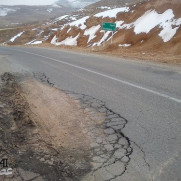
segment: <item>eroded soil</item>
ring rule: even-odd
[[[56,181],[60,180],[65,181],[87,180],[91,181],[112,180],[120,180],[120,178],[125,172],[130,161],[130,156],[132,152],[130,141],[121,131],[127,123],[127,120],[110,110],[103,102],[92,97],[67,91],[61,91],[52,85],[44,74],[35,73],[34,76],[6,73],[1,76],[2,81],[0,85],[0,158],[8,158],[9,167],[13,168],[13,174],[8,176],[0,176],[0,180],[15,180],[20,181],[28,180],[36,181],[41,180]]]

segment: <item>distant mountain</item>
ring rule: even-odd
[[[9,6],[17,6],[21,5],[28,6],[39,6],[52,5],[52,4],[57,2],[59,0],[3,0],[5,1],[0,1],[0,5]]]
[[[6,1],[0,2],[0,7],[1,5],[8,6],[21,6],[19,5],[28,6],[45,6],[50,5],[55,6],[60,5],[66,7],[81,8],[96,2],[100,0],[37,0],[39,1],[35,0],[28,0],[26,1],[22,0],[18,0],[16,1]]]
[[[100,0],[60,0],[55,3],[66,7],[78,8],[82,8],[89,5],[99,1]]]
[[[140,2],[147,1],[149,0],[99,0],[101,1],[97,1],[93,4],[92,4],[86,8],[94,8],[99,7],[103,6],[101,7],[107,6],[111,7],[124,6],[132,4],[136,4]]]
[[[71,8],[65,7],[64,6],[56,4],[51,4],[53,5],[45,6],[0,6],[0,28],[6,28],[20,26],[24,25],[37,23],[57,17],[67,13],[69,13],[75,9]]]
[[[52,4],[50,5],[43,5],[43,2],[41,6],[34,5],[32,6],[28,4],[28,5],[15,5],[16,3],[8,5],[1,5],[2,4],[7,4],[5,3],[0,3],[0,24],[0,28],[18,27],[23,25],[34,24],[60,16],[71,12],[77,9],[82,8],[98,1],[99,0],[51,0]],[[22,4],[27,4],[27,2],[22,1]],[[19,0],[17,4],[20,3]],[[35,4],[33,1],[32,4],[34,3]]]

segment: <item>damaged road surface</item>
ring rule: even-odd
[[[0,54],[0,176],[0,180],[35,181],[107,181],[181,181],[181,175],[181,70],[180,65],[176,66],[142,62],[94,55],[84,54],[61,50],[55,50],[48,48],[18,47],[0,47]]]
[[[88,180],[103,180],[119,180],[121,176],[126,170],[129,162],[132,149],[130,145],[130,140],[120,131],[125,127],[127,120],[107,108],[104,103],[89,96],[75,94],[68,91],[65,93],[47,84],[41,82],[32,77],[25,75],[5,73],[1,76],[2,82],[0,89],[0,121],[1,127],[0,134],[1,138],[0,147],[1,150],[0,155],[1,158],[8,158],[8,163],[13,169],[13,174],[8,175],[8,179],[5,176],[4,180],[28,180],[37,181],[42,180],[55,181],[61,180],[65,181]]]

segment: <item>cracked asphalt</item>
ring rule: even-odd
[[[37,73],[44,74],[41,79],[48,82],[52,86],[59,88],[78,101],[85,108],[100,113],[100,118],[103,114],[106,119],[101,123],[97,116],[94,120],[97,126],[92,127],[92,124],[83,125],[85,133],[89,136],[91,140],[92,162],[93,168],[90,174],[86,176],[81,180],[91,181],[93,180],[136,181],[177,181],[181,180],[181,175],[180,171],[181,167],[181,138],[181,106],[180,102],[181,98],[181,67],[169,66],[160,64],[146,63],[128,60],[99,56],[74,53],[43,48],[2,47],[0,49],[0,65],[1,63],[0,72],[9,71],[23,73]]]
[[[78,102],[85,113],[90,111],[96,116],[92,118],[92,122],[88,121],[86,125],[82,125],[85,134],[87,134],[91,141],[91,152],[92,163],[93,167],[91,173],[87,176],[86,176],[81,180],[102,181],[113,181],[120,180],[121,177],[125,172],[130,161],[130,156],[133,152],[133,148],[131,147],[131,143],[128,137],[126,137],[122,131],[126,125],[128,121],[120,115],[108,108],[104,102],[88,95],[80,94],[70,91],[62,90],[72,98]],[[34,73],[34,77],[42,82],[46,83],[51,86],[56,86],[50,82],[49,78],[44,74],[38,73]]]
[[[75,99],[80,101],[81,105],[85,108],[88,108],[96,112],[102,113],[105,118],[106,118],[104,122],[99,123],[99,121],[97,118],[93,119],[96,126],[88,125],[90,124],[84,125],[85,129],[85,133],[89,136],[92,141],[91,145],[92,151],[92,159],[93,169],[91,173],[82,180],[92,180],[109,181],[113,180],[115,181],[120,179],[127,169],[127,165],[128,165],[130,160],[130,156],[133,150],[130,142],[129,138],[125,136],[122,130],[125,126],[127,124],[127,120],[120,115],[114,112],[105,105],[105,103],[90,96],[76,94],[67,90],[66,93]]]

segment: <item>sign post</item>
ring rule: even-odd
[[[112,45],[113,32],[116,31],[116,23],[103,22],[102,25],[102,30],[104,30],[104,32],[107,31],[112,31],[112,35],[111,42]],[[105,32],[104,35],[105,37]],[[103,45],[104,47],[104,42]]]

